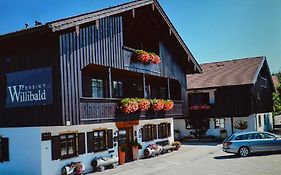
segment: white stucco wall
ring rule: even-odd
[[[272,113],[260,113],[256,115],[256,119],[257,129],[259,131],[269,131],[273,130],[273,118]],[[258,120],[259,116],[258,118],[259,114],[261,117],[260,116],[261,120],[261,126],[259,126],[259,118]],[[266,123],[266,124],[265,126],[264,120],[268,121]]]
[[[70,158],[61,160],[52,160],[52,157],[51,140],[47,140],[49,141],[42,141],[41,149],[42,157],[42,175],[58,175],[61,171],[62,167],[63,167],[67,164],[73,162],[81,161],[85,166],[86,170],[86,172],[90,172],[93,171],[91,164],[91,161],[96,157],[104,157],[109,156],[108,150],[103,151],[95,153],[85,153],[85,154]],[[41,131],[42,133],[49,132],[50,132],[52,136],[57,135],[60,133],[68,131],[78,131],[79,133],[84,132],[86,137],[85,140],[85,146],[87,151],[87,136],[86,132],[90,132],[96,129],[102,128],[113,129],[113,133],[118,130],[116,126],[115,127],[115,123],[111,122],[111,123],[96,124],[84,125],[64,126],[48,127],[42,127]],[[118,143],[116,146],[109,150],[113,150],[115,151],[109,155],[113,155],[117,156],[118,152]]]
[[[87,137],[86,133],[101,128],[113,129],[113,137],[117,135],[118,128],[116,127],[115,123],[111,122],[111,123],[92,124],[86,125],[62,126],[40,127],[4,128],[0,128],[0,136],[9,138],[9,151],[10,161],[2,163],[0,163],[0,175],[45,175],[60,175],[62,167],[71,162],[81,161],[85,166],[87,172],[92,171],[91,161],[96,157],[107,157],[110,155],[118,156],[118,144],[116,139],[116,145],[112,149],[94,153],[85,153],[85,154],[70,158],[61,160],[52,160],[52,149],[51,140],[41,141],[42,133],[51,133],[52,137],[66,132],[77,131],[80,133],[85,132],[85,146],[87,151]],[[134,140],[137,137],[140,144],[142,143],[143,149],[139,151],[141,157],[143,157],[143,151],[149,144],[167,140],[171,143],[174,141],[173,120],[172,118],[167,118],[163,119],[143,120],[139,120],[139,125],[133,127]],[[148,142],[142,142],[141,128],[147,124],[159,124],[162,123],[171,123],[171,137],[153,140]],[[114,152],[109,154],[109,150]]]
[[[190,136],[190,132],[194,131],[191,129],[186,129],[186,123],[184,119],[174,119],[174,130],[178,129],[180,132],[180,138],[187,137],[185,136]]]
[[[142,145],[142,149],[140,150],[139,151],[140,155],[139,156],[141,159],[143,156],[143,152],[146,147],[150,144],[153,144],[157,142],[162,141],[169,140],[170,145],[174,140],[174,129],[173,119],[171,118],[165,118],[167,119],[163,119],[145,120],[140,120],[139,125],[137,126],[135,126],[134,130],[137,129],[138,142]],[[153,124],[159,124],[161,123],[170,123],[171,125],[171,136],[167,138],[159,139],[152,140],[147,142],[142,142],[141,133],[141,129],[144,125]],[[157,130],[158,132],[158,127]],[[158,135],[157,136],[158,138]]]
[[[41,135],[40,128],[35,127],[31,128],[25,127],[20,128],[0,128],[0,136],[9,138],[9,161],[0,163],[0,175],[41,175]]]

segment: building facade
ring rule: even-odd
[[[226,61],[202,64],[203,73],[201,74],[188,75],[189,84],[188,85],[189,120],[197,120],[206,124],[205,127],[207,130],[206,134],[209,135],[219,137],[221,130],[226,130],[228,135],[238,132],[249,131],[271,131],[273,128],[272,105],[272,93],[274,90],[270,73],[267,62],[265,57],[256,57],[252,58],[248,58]],[[175,127],[181,130],[183,135],[189,135],[192,130],[187,122],[175,123]]]
[[[118,156],[118,147],[125,145],[129,148],[126,154],[126,161],[132,160],[131,144],[136,139],[145,148],[148,144],[164,141],[173,142],[174,120],[188,116],[188,111],[184,107],[187,103],[187,85],[186,74],[201,72],[201,68],[198,64],[157,1],[151,0],[140,0],[97,11],[51,22],[16,32],[0,35],[0,77],[1,81],[0,104],[0,174],[26,174],[30,175],[47,174],[60,174],[63,166],[74,161],[81,161],[85,166],[87,172],[92,171],[91,162],[94,158],[101,157]],[[154,111],[150,109],[146,111],[138,111],[127,114],[123,111],[120,101],[125,98],[168,99],[173,100],[174,106],[170,111]],[[161,62],[141,62],[134,57],[138,52],[138,49],[153,52],[161,57]],[[143,150],[139,150],[141,157]]]

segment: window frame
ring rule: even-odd
[[[100,78],[96,78],[95,77],[91,78],[91,97],[96,98],[104,98],[105,96],[105,92],[104,94],[105,88],[104,79]],[[93,86],[94,81],[96,81],[97,85],[98,86]],[[94,94],[95,91],[93,90],[96,89],[96,96],[94,96],[95,92]],[[101,93],[101,96],[98,95]],[[100,84],[99,82],[100,80],[101,82]],[[101,87],[100,85],[101,84]]]
[[[157,125],[155,124],[146,124],[148,125],[144,125],[142,128],[142,141],[144,142],[151,141],[155,139],[157,139]]]
[[[171,136],[171,124],[169,123],[162,123],[158,124],[158,138],[160,139],[167,138]]]
[[[93,152],[98,152],[107,151],[109,149],[113,148],[113,129],[109,129],[103,128],[105,129],[94,129],[92,135],[93,133],[93,143],[92,148],[93,146]],[[95,141],[96,137],[95,139],[95,133],[99,133],[98,134],[99,137],[101,132],[103,132],[103,138],[99,138],[96,140]],[[103,140],[104,144],[102,146],[100,142],[100,140]],[[95,146],[95,142],[99,142],[97,144],[100,146],[96,147]],[[111,136],[109,137],[108,133],[111,132]],[[111,142],[109,144],[109,139],[110,137],[111,138]]]
[[[225,118],[214,118],[214,123],[215,129],[225,129]],[[218,123],[218,125],[216,124]],[[218,119],[218,122],[217,121]]]
[[[59,142],[60,140],[59,151],[60,159],[65,159],[78,156],[78,132],[72,132],[68,133],[63,133],[59,134]],[[72,152],[70,155],[69,150],[70,147],[68,146],[69,142],[69,137],[67,137],[72,135],[73,137],[74,142],[73,147],[74,145],[73,150],[73,154]],[[66,144],[65,142],[66,146],[66,154],[64,155],[62,155],[62,141],[61,137],[63,136],[66,136]]]
[[[259,113],[258,118],[258,127],[261,127],[262,126],[261,115]]]
[[[119,80],[113,80],[112,83],[112,97],[115,98],[120,98],[124,97],[124,82]],[[115,84],[114,86],[115,82],[117,85],[117,89],[115,89]],[[115,94],[115,90],[116,90],[117,94]]]

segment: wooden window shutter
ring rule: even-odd
[[[87,152],[90,153],[94,152],[94,141],[93,132],[87,132]]]
[[[52,160],[56,160],[60,159],[60,137],[58,136],[52,136],[51,142],[52,152]]]
[[[172,124],[168,123],[168,137],[172,136],[171,135],[171,125]]]
[[[2,138],[2,161],[9,161],[9,139],[7,138]]]
[[[79,133],[78,136],[78,153],[79,155],[84,154],[86,153],[85,148],[85,133]]]
[[[153,125],[152,128],[153,139],[157,139],[157,130],[156,125]]]
[[[107,148],[113,148],[113,131],[111,130],[107,130]]]

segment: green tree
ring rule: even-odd
[[[277,77],[278,81],[278,84],[276,86],[276,92],[273,93],[273,115],[275,116],[281,114],[281,72],[277,72],[279,73],[273,74]]]

